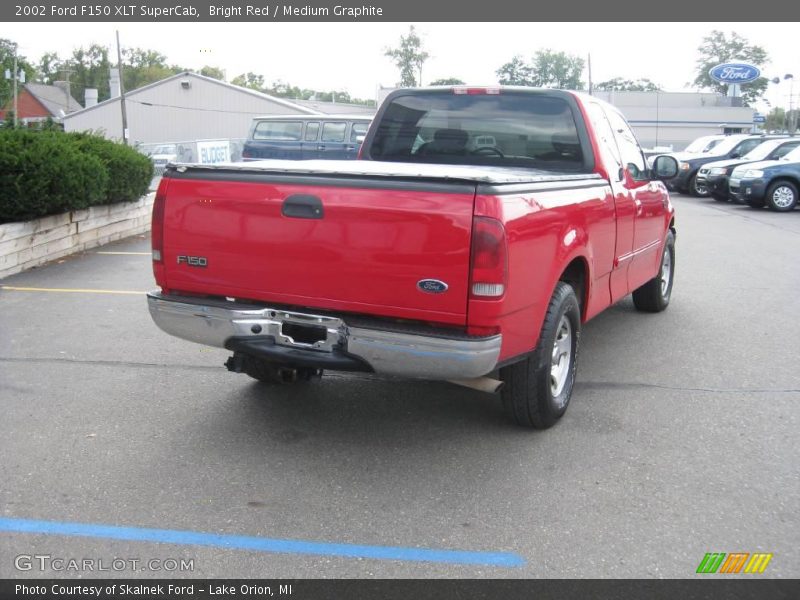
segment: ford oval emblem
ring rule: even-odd
[[[714,81],[724,84],[743,84],[753,82],[761,76],[760,69],[753,65],[745,63],[725,63],[715,66],[709,70],[709,75]]]
[[[448,288],[448,285],[444,282],[439,280],[431,279],[424,279],[417,282],[417,288],[423,292],[436,294],[445,292]]]

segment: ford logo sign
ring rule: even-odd
[[[760,70],[756,67],[752,65],[744,63],[726,63],[715,66],[709,70],[709,76],[715,81],[724,84],[743,84],[753,82],[761,76]]]
[[[431,279],[424,279],[417,282],[417,288],[423,292],[436,294],[445,292],[448,288],[448,285],[444,282],[439,280]]]

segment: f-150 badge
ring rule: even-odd
[[[206,257],[197,256],[193,256],[179,255],[177,258],[177,264],[185,264],[189,266],[196,267],[200,267],[204,268],[208,266],[208,261]]]

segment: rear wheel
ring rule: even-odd
[[[661,266],[658,275],[632,293],[634,305],[638,310],[646,312],[660,312],[666,309],[670,300],[674,276],[675,262],[674,233],[669,231],[662,256]]]
[[[770,209],[777,211],[784,212],[793,210],[797,206],[798,200],[798,187],[789,181],[780,181],[771,185],[768,190],[766,196],[766,201]]]
[[[553,426],[565,413],[572,394],[575,378],[581,326],[579,304],[573,288],[565,282],[558,282],[548,306],[536,349],[524,360],[501,369],[500,378],[505,384],[501,391],[504,408],[509,415],[518,425],[542,430]]]

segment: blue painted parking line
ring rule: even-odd
[[[484,552],[391,546],[379,546],[280,539],[189,531],[116,526],[110,525],[60,522],[14,518],[0,518],[0,531],[8,532],[97,538],[212,547],[227,549],[274,553],[305,554],[355,558],[507,567],[517,567],[525,565],[525,560],[517,554],[504,552]]]

